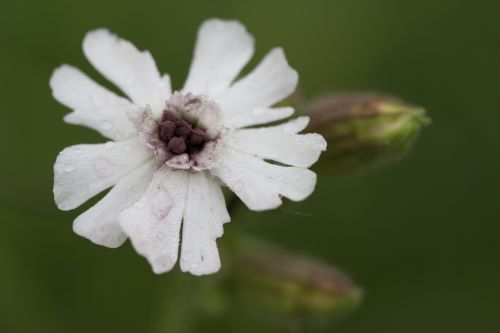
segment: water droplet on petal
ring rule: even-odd
[[[295,132],[295,130],[296,126],[293,124],[289,124],[291,123],[287,124],[283,127],[283,131],[286,133],[291,133]]]
[[[244,186],[243,182],[239,181],[233,184],[234,191],[241,191],[244,187]]]
[[[96,94],[92,96],[92,100],[94,104],[97,108],[102,108],[107,105],[108,101],[106,95],[100,94]]]
[[[178,250],[178,242],[176,239],[170,238],[166,240],[166,243],[168,243],[168,253],[172,255],[174,257]]]
[[[128,85],[131,85],[135,83],[136,82],[136,78],[132,75],[128,77],[126,81]]]
[[[186,252],[183,256],[185,261],[189,261],[191,260],[193,256],[191,252]]]
[[[75,168],[71,165],[68,165],[64,167],[63,170],[67,173],[69,173],[73,171],[74,169]]]
[[[103,157],[102,157],[95,159],[93,162],[94,169],[100,177],[107,177],[112,175],[116,167],[113,162]]]
[[[319,143],[318,143],[314,145],[314,149],[317,150],[324,150],[324,148],[325,148],[323,144]]]
[[[103,120],[101,124],[101,128],[104,130],[108,130],[112,129],[113,126],[111,122],[107,120]]]
[[[265,111],[265,109],[257,108],[255,109],[253,109],[252,112],[254,115],[260,115],[264,113]]]

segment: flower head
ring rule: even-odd
[[[97,203],[74,220],[74,232],[100,245],[117,248],[129,237],[137,252],[146,257],[156,274],[172,270],[180,254],[180,269],[196,275],[210,274],[220,270],[220,260],[216,241],[223,233],[223,224],[230,221],[221,187],[228,186],[250,209],[258,211],[276,208],[282,203],[282,196],[297,201],[308,197],[315,187],[316,175],[307,168],[318,160],[319,156],[326,148],[326,141],[319,134],[298,134],[308,125],[308,117],[302,117],[277,125],[266,127],[255,127],[292,116],[294,110],[289,107],[271,107],[294,91],[298,78],[297,72],[289,66],[281,49],[273,49],[250,74],[236,80],[237,76],[250,59],[254,50],[254,39],[239,22],[212,19],[203,23],[199,30],[194,56],[184,89],[172,93],[169,76],[160,74],[150,53],[138,50],[135,46],[103,29],[92,31],[85,36],[83,47],[86,57],[99,72],[123,91],[128,98],[121,97],[99,85],[76,68],[64,65],[55,70],[50,82],[54,97],[73,111],[64,117],[66,122],[86,126],[96,130],[112,141],[102,144],[87,144],[68,147],[59,154],[54,166],[54,196],[58,207],[63,210],[74,209],[104,190],[112,189]]]

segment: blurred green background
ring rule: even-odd
[[[483,0],[401,1],[396,0],[180,1],[44,1],[3,1],[0,12],[0,149],[2,153],[0,203],[0,332],[176,332],[184,328],[193,332],[253,332],[253,327],[233,317],[202,312],[196,298],[175,287],[179,279],[188,281],[196,278],[179,274],[154,275],[144,259],[134,253],[129,243],[116,251],[99,247],[72,233],[71,222],[86,206],[71,212],[58,212],[52,198],[52,166],[57,153],[67,145],[103,141],[95,132],[63,123],[62,116],[68,111],[51,97],[48,81],[53,69],[61,63],[74,64],[104,83],[83,57],[80,44],[86,31],[104,26],[153,54],[161,71],[170,73],[174,87],[181,87],[190,63],[196,30],[203,20],[214,16],[241,20],[257,40],[255,64],[272,46],[283,46],[290,62],[301,74],[300,84],[307,98],[340,90],[376,90],[390,93],[427,108],[434,124],[424,130],[414,149],[403,160],[380,169],[340,178],[321,172],[316,192],[305,202],[286,205],[277,211],[259,214],[240,208],[225,229],[227,235],[241,230],[296,251],[323,259],[347,272],[366,291],[363,305],[336,325],[322,330],[340,332],[498,332],[500,328],[499,197],[500,179],[500,2]]]

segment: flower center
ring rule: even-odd
[[[150,109],[146,109],[143,113],[132,120],[138,130],[139,137],[152,148],[157,158],[158,166],[166,165],[172,168],[198,171],[210,169],[214,164],[214,156],[221,144],[222,139],[227,130],[221,124],[220,118],[221,114],[218,105],[212,101],[202,96],[197,96],[189,93],[185,94],[176,91],[165,104],[161,120],[154,119]]]
[[[165,143],[168,150],[171,154],[176,155],[186,153],[190,156],[201,151],[208,139],[206,132],[203,128],[194,126],[189,122],[180,118],[177,114],[165,109],[162,120],[159,126],[159,138]]]

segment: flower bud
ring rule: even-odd
[[[235,292],[242,303],[252,304],[254,309],[262,309],[261,313],[269,315],[275,319],[280,318],[314,322],[318,320],[327,320],[334,319],[352,309],[361,302],[362,291],[346,276],[331,266],[317,260],[308,257],[296,255],[270,245],[247,239],[234,248],[231,276]]]
[[[430,119],[426,116],[423,108],[410,105],[394,97],[375,94],[363,93],[359,94],[343,94],[319,99],[306,107],[306,113],[311,119],[308,130],[322,134],[328,142],[328,149],[322,160],[324,166],[333,171],[350,171],[361,167],[381,164],[381,162],[389,161],[400,156],[412,145],[423,126],[430,123]]]
[[[194,310],[204,317],[224,320],[228,318],[237,325],[250,320],[255,331],[266,330],[272,328],[281,331],[285,328],[297,331],[310,331],[310,328],[329,326],[353,310],[362,301],[362,291],[345,275],[332,266],[309,257],[298,255],[251,237],[243,233],[236,233],[225,239],[222,245],[224,266],[218,274],[207,276],[201,279],[178,274],[171,275],[170,283],[166,284],[167,290],[165,302],[168,307],[164,312],[169,326],[162,331],[173,330],[172,325],[181,322],[185,323],[183,316],[193,317]]]

